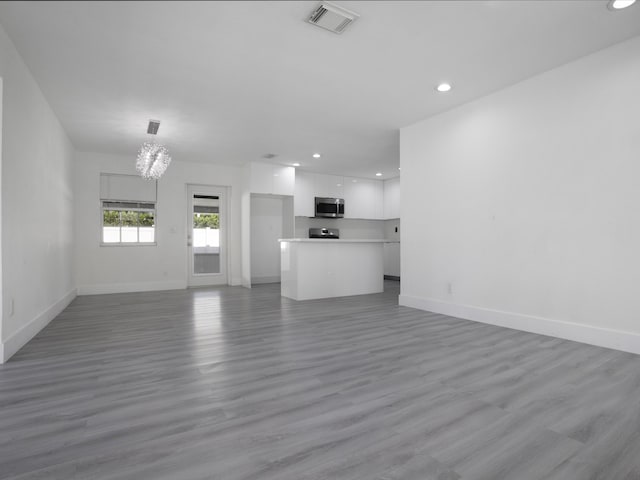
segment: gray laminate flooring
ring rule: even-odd
[[[262,285],[250,290],[234,287],[80,297],[8,363],[0,368],[0,479],[144,479],[295,480],[328,479],[415,480],[640,479],[640,356],[486,325],[397,306],[398,283],[386,282],[385,294],[301,302],[280,298],[278,285]]]

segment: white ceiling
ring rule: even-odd
[[[300,162],[306,170],[369,177],[382,170],[384,178],[397,176],[399,161],[399,128],[629,38],[640,34],[640,4],[618,12],[608,11],[606,0],[460,1],[339,1],[335,2],[362,15],[342,36],[304,22],[318,2],[221,2],[88,2],[0,2],[0,21],[34,75],[77,149],[135,156],[150,118],[162,120],[158,138],[168,145],[174,160],[237,164],[258,160],[266,153],[277,153],[272,163]],[[447,95],[435,92],[434,86],[445,79],[455,86]],[[323,154],[319,161],[310,157],[315,151]]]

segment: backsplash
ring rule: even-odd
[[[395,226],[399,226],[399,220],[374,220],[352,219],[331,219],[300,217],[295,217],[295,236],[298,238],[308,238],[308,228],[338,228],[340,231],[340,239],[384,239],[389,238],[395,240],[399,240],[400,232],[395,233]]]

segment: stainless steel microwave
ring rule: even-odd
[[[338,198],[315,197],[315,217],[330,218],[344,218],[344,199]]]

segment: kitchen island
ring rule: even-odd
[[[293,238],[279,240],[281,248],[281,295],[296,300],[304,300],[365,294],[378,293],[383,291],[384,268],[383,245],[389,240],[374,240]]]

